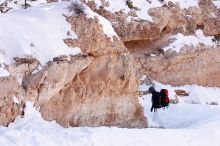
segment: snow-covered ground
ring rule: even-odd
[[[220,104],[220,88],[208,88],[196,86],[173,87],[169,85],[163,85],[155,82],[156,89],[166,88],[169,90],[171,98],[174,96],[173,91],[176,89],[183,89],[190,91],[191,95],[180,100],[180,104],[171,104],[168,109],[161,109],[156,113],[150,112],[151,102],[151,95],[145,95],[140,98],[140,102],[144,108],[145,114],[148,118],[149,128],[143,129],[131,129],[111,127],[103,127],[91,128],[87,127],[69,128],[64,128],[55,123],[54,121],[50,122],[44,121],[41,117],[39,112],[34,108],[32,103],[28,102],[25,111],[25,118],[17,118],[14,123],[10,124],[8,128],[0,127],[0,145],[5,146],[73,146],[135,146],[133,145],[142,146],[216,146],[220,145],[220,105],[208,105],[204,103],[194,104],[188,100],[195,101],[195,98],[204,98],[208,101],[215,101]],[[150,86],[144,85],[140,86],[140,90],[146,90]],[[157,128],[164,126],[165,129]],[[200,91],[200,94],[194,94]],[[214,99],[218,97],[218,100]]]

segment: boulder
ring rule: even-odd
[[[70,60],[65,57],[54,58],[54,61],[49,62],[42,70],[34,74],[30,74],[23,79],[23,86],[25,90],[26,96],[30,100],[35,102],[40,107],[40,111],[44,119],[51,121],[54,120],[58,123],[66,127],[71,126],[112,126],[132,128],[136,127],[139,128],[147,127],[147,123],[141,106],[138,101],[138,77],[133,58],[116,35],[112,39],[103,32],[103,28],[98,19],[87,18],[84,14],[82,14],[76,17],[68,17],[67,20],[71,24],[73,32],[76,32],[78,39],[73,40],[69,39],[63,40],[71,47],[79,47],[82,51],[83,55],[72,56]]]

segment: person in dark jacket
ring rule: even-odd
[[[149,91],[152,95],[152,100],[151,113],[152,111],[156,112],[157,110],[157,108],[161,108],[160,103],[160,92],[157,92],[153,86],[149,88]]]

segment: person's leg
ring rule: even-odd
[[[161,114],[157,113],[157,119],[158,123],[160,126],[160,128],[165,128],[165,127],[160,117],[160,115]]]
[[[158,111],[156,110],[153,114],[153,121],[159,125],[159,128],[165,128],[163,123],[160,118]]]

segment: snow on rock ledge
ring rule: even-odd
[[[215,47],[216,45],[216,43],[212,41],[214,37],[210,36],[205,37],[202,30],[196,30],[195,35],[192,35],[186,36],[180,33],[178,33],[178,34],[171,37],[170,39],[174,39],[174,41],[168,46],[164,48],[162,48],[166,51],[174,51],[178,53],[182,50],[181,49],[185,47],[186,46],[193,46],[195,48],[199,45],[203,44],[203,45],[211,47]]]
[[[181,9],[187,8],[186,9],[190,7],[199,7],[198,2],[200,1],[198,0],[164,0],[164,2],[168,5],[169,2],[171,2],[180,6]]]
[[[87,16],[87,18],[93,18],[93,20],[96,16],[98,18],[99,22],[102,26],[103,27],[103,31],[107,36],[111,38],[111,41],[113,41],[113,36],[116,36],[118,39],[118,37],[111,24],[107,19],[101,16],[94,12],[88,7],[85,9],[85,12]]]

